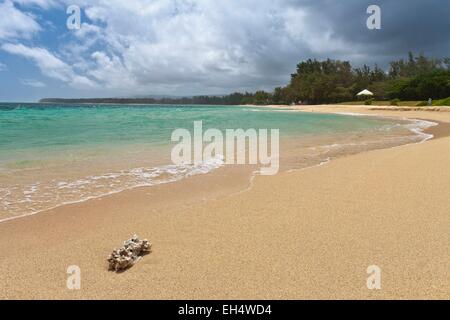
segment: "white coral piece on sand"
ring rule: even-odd
[[[151,243],[146,239],[140,241],[138,236],[134,235],[132,238],[124,242],[123,247],[114,250],[108,258],[109,270],[118,272],[123,271],[129,268],[135,264],[141,257],[151,252]]]

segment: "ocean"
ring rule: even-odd
[[[204,129],[213,128],[223,131],[227,129],[279,129],[281,138],[280,157],[282,170],[299,169],[323,163],[339,155],[421,141],[429,137],[420,131],[429,124],[419,121],[413,122],[377,117],[296,112],[286,109],[276,109],[244,106],[116,105],[54,105],[18,103],[14,104],[0,104],[0,222],[40,212],[63,205],[87,200],[139,187],[149,187],[165,183],[174,183],[192,176],[210,173],[225,166],[221,158],[212,158],[196,164],[172,164],[170,157],[172,147],[171,134],[176,129],[183,128],[193,130],[194,121],[202,121]]]

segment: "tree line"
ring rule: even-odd
[[[355,100],[358,92],[367,89],[374,93],[374,98],[381,100],[396,99],[405,100],[414,100],[441,99],[450,97],[450,58],[438,59],[428,58],[421,54],[417,56],[410,52],[407,60],[402,59],[390,62],[390,69],[386,72],[376,65],[372,68],[366,65],[354,69],[348,61],[330,60],[321,61],[309,59],[298,64],[296,73],[292,74],[290,82],[287,86],[276,88],[270,96],[271,103],[278,104],[303,103],[311,104],[336,103]],[[258,97],[255,93],[255,103],[262,97],[260,92]]]
[[[298,64],[295,73],[291,74],[290,82],[286,86],[274,88],[273,92],[261,91],[241,93],[237,92],[222,96],[200,96],[180,98],[127,98],[123,99],[111,98],[87,99],[41,99],[41,103],[119,103],[128,104],[132,103],[147,104],[187,104],[210,105],[228,105],[251,104],[265,105],[272,104],[320,104],[346,102],[355,100],[357,93],[364,89],[368,89],[374,93],[374,98],[381,100],[398,99],[406,101],[413,100],[441,99],[450,97],[450,58],[439,59],[429,58],[421,54],[417,56],[410,52],[407,59],[392,61],[387,72],[383,70],[377,65],[372,67],[365,65],[354,69],[349,61],[344,61],[328,59],[323,61],[309,59]]]

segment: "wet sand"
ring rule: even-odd
[[[364,113],[439,121],[440,125],[432,129],[437,138],[424,143],[371,151],[339,158],[321,166],[283,173],[276,176],[255,178],[251,187],[242,192],[246,180],[238,181],[246,175],[221,169],[205,179],[216,179],[204,183],[205,176],[196,176],[179,183],[132,190],[86,202],[62,207],[36,215],[0,224],[0,298],[7,299],[231,299],[384,299],[449,298],[450,242],[450,169],[450,113],[434,112],[374,110],[353,106],[310,106],[295,108],[303,111]],[[125,273],[117,274],[107,271],[106,258],[111,250],[135,233],[153,242],[153,251]],[[382,269],[382,290],[371,291],[366,288],[366,268],[376,264]],[[67,269],[71,264],[81,267],[81,290],[66,289]],[[210,198],[202,198],[215,182],[217,187]]]

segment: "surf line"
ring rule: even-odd
[[[225,136],[222,131],[217,129],[211,128],[203,132],[203,121],[194,121],[194,132],[193,137],[188,129],[180,128],[173,131],[171,137],[171,142],[179,142],[172,148],[171,155],[171,159],[174,164],[179,165],[184,165],[188,164],[193,165],[198,164],[213,158],[222,157],[227,165],[241,164],[262,165],[260,171],[261,175],[276,175],[279,171],[279,129],[270,129],[270,139],[268,133],[269,129],[250,129],[246,130],[242,129],[225,129]]]

